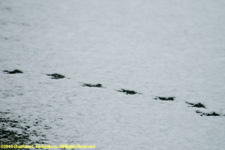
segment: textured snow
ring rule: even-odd
[[[46,135],[45,143],[53,145],[70,144],[95,144],[97,150],[128,150],[133,149],[150,150],[191,150],[195,149],[202,150],[224,150],[225,146],[225,59],[225,1],[221,0],[169,0],[72,0],[22,0],[18,1],[12,0],[0,0],[0,66],[1,70],[0,77],[0,112],[11,112],[6,115],[13,119],[27,120],[20,125],[22,126],[29,125],[31,129]],[[221,116],[201,116],[195,112],[197,110],[209,113],[214,111],[221,114]],[[206,109],[189,107],[185,102],[195,103],[200,102],[206,105]],[[65,75],[66,78],[57,81],[46,75],[55,73]],[[160,101],[153,99],[158,96],[175,97],[175,101]],[[129,95],[116,91],[122,89],[132,90],[143,94]],[[104,88],[84,87],[82,83],[97,84],[102,84]],[[2,71],[20,69],[24,74],[7,74]],[[30,138],[35,141],[39,139],[39,136],[32,135]],[[17,130],[9,127],[8,130]],[[38,120],[38,125],[33,124]]]

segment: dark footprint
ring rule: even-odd
[[[202,116],[220,116],[220,114],[215,113],[217,112],[208,113],[204,113],[197,110],[196,113],[200,114]]]
[[[128,95],[140,94],[142,94],[131,90],[120,89],[122,90],[117,90],[118,92],[122,92],[127,94]]]
[[[23,72],[17,69],[16,69],[12,71],[5,70],[2,72],[5,72],[9,74],[12,74],[23,73]]]
[[[193,107],[202,108],[206,108],[204,104],[200,103],[193,103],[185,102],[188,104]]]
[[[65,76],[60,74],[55,73],[53,74],[47,74],[48,76],[52,76],[51,80],[52,79],[60,79],[65,78]]]
[[[154,98],[155,100],[168,101],[174,101],[175,97],[158,97]]]
[[[93,87],[102,88],[103,87],[102,84],[95,84],[97,85],[91,84],[87,84],[85,83],[81,86],[88,87]]]

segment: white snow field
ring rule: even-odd
[[[95,145],[97,150],[225,150],[225,0],[219,0],[0,0],[0,116],[1,144],[7,143],[14,144],[26,137],[21,136],[26,133],[30,141],[25,141],[24,144],[35,143],[41,143],[47,145],[60,145],[64,144],[73,145]],[[46,74],[60,73],[66,77],[62,79],[52,79]],[[117,91],[123,89],[132,90],[142,94],[129,95]],[[192,107],[185,102],[205,104],[206,108]],[[154,100],[158,97],[175,97],[174,101],[168,101]],[[83,83],[92,84],[102,84],[103,88],[82,86]],[[5,70],[11,71],[18,69],[24,72],[19,74],[8,74]],[[214,112],[220,116],[208,116]],[[12,136],[12,141],[8,138]]]

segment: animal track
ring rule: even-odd
[[[200,111],[197,110],[196,113],[200,114],[202,116],[219,116],[221,115],[215,112],[208,113],[204,113]]]
[[[168,101],[174,101],[175,97],[158,97],[154,98],[155,100]]]
[[[142,94],[135,91],[122,89],[120,90],[118,90],[118,92],[122,92],[127,94],[128,95],[140,94]]]
[[[48,76],[52,76],[51,80],[52,79],[61,79],[65,78],[65,76],[60,74],[55,73],[53,74],[47,74]]]
[[[102,84],[98,84],[94,85],[95,84],[89,84],[85,83],[81,86],[88,87],[93,87],[102,88],[103,87]]]
[[[132,90],[120,89],[122,90],[116,90],[119,92],[126,93],[124,94],[128,95],[143,94]],[[166,97],[158,96],[154,98],[155,100],[168,101],[174,101],[175,99],[175,97]],[[187,102],[185,103],[192,107],[202,108],[206,108],[206,106],[204,104],[200,103],[193,103]],[[195,112],[199,114],[202,116],[219,116],[221,115],[215,112],[209,113],[205,113],[201,112],[198,110]],[[53,77],[50,79],[61,79],[65,78],[65,76],[57,73],[53,73],[55,74],[48,74],[46,75]],[[102,84],[95,84],[83,83],[82,87],[83,86],[86,87],[90,87],[103,88]],[[20,70],[16,69],[12,71],[5,70],[2,72],[5,72],[9,74],[11,74],[24,73]]]
[[[12,71],[5,70],[2,72],[5,72],[9,74],[13,74],[24,73],[20,70],[16,69]]]
[[[192,103],[186,102],[187,104],[193,107],[202,108],[206,108],[204,104],[200,103]]]

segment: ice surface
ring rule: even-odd
[[[225,116],[200,116],[196,111],[207,113],[213,112],[225,114],[225,11],[225,1],[221,0],[169,0],[84,0],[47,0],[43,1],[37,0],[0,0],[0,66],[2,73],[0,73],[0,112],[11,112],[0,116],[22,120],[19,125],[23,126],[30,125],[30,131],[46,135],[45,143],[53,145],[70,144],[95,144],[97,150],[128,150],[133,149],[150,150],[191,150],[195,149],[202,150],[224,150],[225,146]],[[59,80],[52,80],[47,74],[51,73],[63,74],[67,77]],[[143,94],[129,95],[118,92],[119,89],[129,89]],[[83,87],[82,83],[101,84],[106,88],[93,88]],[[186,103],[203,103],[207,109],[189,107]],[[155,101],[154,97],[175,97],[175,101]],[[24,74],[8,74],[2,71],[16,69],[22,70]],[[32,133],[31,140],[36,141],[41,137]]]

